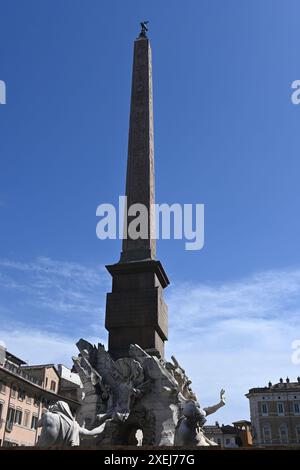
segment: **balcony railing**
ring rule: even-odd
[[[6,360],[4,364],[4,368],[25,379],[26,380],[31,382],[32,383],[42,387],[43,382],[39,379],[30,375],[26,371],[19,367]]]

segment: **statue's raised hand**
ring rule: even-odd
[[[225,390],[223,389],[221,389],[220,394],[220,402],[223,404],[225,404]]]

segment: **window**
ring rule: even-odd
[[[21,402],[22,401],[24,400],[26,395],[24,390],[20,388],[18,391],[18,398]]]
[[[299,403],[294,403],[294,414],[296,415],[300,414],[300,407]]]
[[[37,406],[35,407],[39,406],[40,402],[40,398],[39,397],[35,395],[34,400],[34,406]]]
[[[263,431],[263,435],[264,443],[266,443],[267,444],[272,442],[271,428],[269,424],[265,425],[264,424],[262,431]]]
[[[220,447],[221,445],[221,440],[219,437],[217,440],[217,443]]]
[[[297,442],[300,442],[300,426],[299,423],[297,427],[296,425],[296,436]]]
[[[46,378],[45,385],[46,388],[48,384],[48,378]]]
[[[12,385],[11,390],[11,398],[15,398],[16,396],[17,389],[15,385]]]
[[[31,400],[32,401],[30,396],[27,395],[26,398],[26,402],[27,404],[31,404]]]
[[[53,390],[55,393],[56,388],[56,384],[55,381],[52,380],[51,383],[51,388],[50,386],[52,392]]]
[[[262,410],[262,415],[268,415],[268,407],[267,403],[263,403],[261,408]]]
[[[23,424],[25,427],[29,427],[30,412],[27,410],[25,410],[24,415],[24,420]]]
[[[287,425],[284,424],[279,427],[279,434],[281,443],[286,444],[284,443],[288,443],[288,430]]]
[[[6,383],[4,381],[0,380],[0,392],[4,394],[5,394],[6,390]]]
[[[225,440],[225,444],[228,445],[229,445],[231,441],[230,438],[226,438]]]
[[[15,412],[14,422],[19,425],[23,424],[22,423],[22,410],[18,409]]]
[[[278,415],[284,415],[284,404],[279,402],[278,404],[277,402],[277,411]]]
[[[15,409],[11,407],[8,408],[7,417],[7,426],[10,428],[12,428],[14,421],[15,413]]]
[[[32,416],[31,425],[31,429],[37,429],[38,417],[34,415]]]
[[[16,447],[18,444],[14,442],[8,440],[4,440],[3,445],[3,447]]]
[[[3,408],[3,402],[0,402],[0,424],[2,420]]]

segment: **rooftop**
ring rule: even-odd
[[[229,434],[234,435],[238,434],[240,430],[238,427],[230,425],[223,425],[225,424],[220,425],[217,421],[214,425],[205,425],[204,428],[207,433],[212,434],[220,435],[221,434],[227,435]],[[246,423],[250,424],[250,422],[245,420],[241,420],[241,421],[234,422],[237,423],[242,424]]]
[[[24,361],[8,351],[2,346],[3,355],[2,362],[0,362],[0,369],[3,368],[33,384],[42,387],[43,381],[38,377],[33,376],[41,374],[35,374],[30,371],[37,371],[49,368],[53,368],[59,378],[63,379],[67,379],[71,382],[80,386],[81,382],[78,374],[72,373],[70,369],[60,364],[57,369],[56,365],[52,363],[44,364],[38,364],[30,365]]]
[[[221,429],[223,434],[236,434],[238,433],[238,429],[236,427],[229,425],[222,425]]]
[[[11,362],[6,360],[5,364],[2,366],[0,366],[0,371],[5,370],[9,375],[20,377],[22,381],[26,382],[37,389],[37,392],[41,392],[43,397],[43,395],[48,396],[51,400],[56,401],[59,399],[62,399],[77,405],[79,404],[77,400],[71,399],[44,388],[42,381],[37,378],[30,376],[23,368],[17,366]]]
[[[31,376],[26,370],[26,369],[9,360],[10,359],[6,359],[3,366],[0,369],[3,367],[3,368],[20,377],[31,383],[40,387],[42,386],[42,381],[38,378]]]
[[[33,365],[29,365],[27,364],[21,367],[24,369],[42,369],[51,367],[55,367],[55,364],[47,364]]]
[[[289,378],[287,377],[285,382],[282,378],[281,378],[278,383],[274,384],[273,385],[270,381],[267,386],[261,387],[257,387],[251,388],[246,396],[257,393],[272,393],[280,391],[292,391],[290,392],[300,391],[300,377],[297,377],[297,382],[291,382]]]
[[[24,361],[8,351],[5,351],[5,353],[6,359],[16,364],[21,365],[25,365],[26,363],[26,361]]]
[[[64,381],[64,384],[68,383],[73,385],[72,386],[76,385],[80,387],[81,385],[81,381],[79,376],[78,373],[73,372],[68,368],[65,366],[59,363],[57,367],[61,380]]]
[[[220,427],[216,425],[204,425],[204,429],[206,433],[219,435],[222,434],[222,431]]]
[[[236,421],[232,423],[235,427],[236,424],[236,426],[243,425],[249,425],[250,427],[251,423],[251,422],[247,420],[240,420]]]

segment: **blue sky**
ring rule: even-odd
[[[222,385],[227,389],[228,405],[212,418],[228,422],[248,416],[248,405],[244,395],[248,389],[290,375],[292,379],[299,375],[299,367],[291,363],[291,341],[299,337],[300,237],[299,200],[299,135],[300,107],[291,104],[291,82],[300,78],[298,43],[300,39],[299,23],[300,5],[296,0],[228,0],[150,1],[0,0],[0,14],[4,20],[0,32],[0,78],[7,84],[7,104],[0,107],[0,221],[0,337],[12,351],[35,363],[41,360],[67,363],[75,352],[73,342],[81,336],[106,341],[106,333],[103,327],[105,294],[110,288],[110,279],[103,266],[119,259],[120,241],[101,241],[96,238],[96,207],[103,202],[115,203],[124,192],[133,40],[137,36],[139,20],[149,19],[153,59],[155,135],[156,197],[158,203],[205,203],[205,245],[202,251],[185,251],[183,241],[159,241],[158,254],[171,280],[166,296],[169,305],[170,335],[168,354],[174,353],[190,374],[203,405],[213,404]]]

